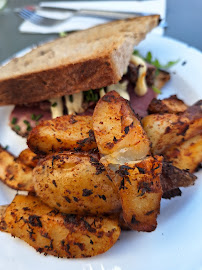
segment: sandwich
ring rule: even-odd
[[[64,114],[76,114],[87,115],[91,114],[98,100],[107,92],[113,90],[117,91],[121,96],[131,101],[132,108],[141,116],[145,116],[147,108],[152,99],[156,97],[156,93],[152,90],[153,86],[160,88],[169,80],[170,76],[168,72],[158,71],[158,75],[154,66],[147,63],[138,55],[133,54],[134,48],[139,42],[145,38],[147,33],[157,26],[160,20],[159,15],[153,15],[149,16],[139,17],[116,21],[101,25],[82,31],[76,32],[42,45],[36,48],[27,54],[19,58],[14,59],[4,66],[0,67],[0,105],[15,105],[10,117],[10,126],[19,135],[26,137],[35,125],[36,125],[42,120],[46,120],[60,116]]]

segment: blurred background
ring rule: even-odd
[[[29,23],[22,25],[23,21],[16,13],[17,9],[29,5],[37,5],[42,1],[36,0],[0,0],[0,63],[22,49],[38,43],[58,37],[58,33],[41,34],[36,27],[31,28]],[[187,43],[189,45],[197,48],[202,51],[202,37],[201,32],[202,18],[201,14],[202,8],[202,0],[197,0],[159,0],[160,4],[160,8],[166,10],[160,12],[165,12],[165,19],[167,26],[161,34],[174,38]],[[148,1],[130,1],[131,2],[141,2],[145,6],[155,6],[158,0]],[[92,4],[92,9],[94,6],[94,1],[86,1]],[[118,1],[121,3],[128,3],[129,1]],[[69,3],[76,2],[78,1],[65,1]],[[48,1],[51,2],[56,3],[59,1]]]

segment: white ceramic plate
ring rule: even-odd
[[[172,270],[176,269],[191,270],[202,269],[202,173],[197,173],[198,179],[195,185],[188,188],[182,189],[182,196],[174,198],[170,200],[162,200],[161,207],[161,212],[158,218],[158,227],[153,233],[133,232],[123,232],[119,240],[111,250],[104,254],[92,258],[82,259],[59,259],[54,257],[41,255],[24,242],[5,233],[0,233],[0,269],[31,270],[41,269],[58,270],[62,269],[77,270],[131,270],[135,269],[140,270],[150,270],[157,269]],[[180,59],[179,63],[170,70],[172,78],[163,91],[162,98],[172,94],[176,94],[190,105],[202,97],[202,54],[198,51],[180,42],[168,38],[150,35],[137,48],[144,54],[149,51],[163,63],[172,60]],[[13,107],[0,107],[0,141],[2,145],[9,145],[9,150],[17,155],[22,150],[26,147],[26,141],[19,137],[7,127],[9,113]],[[0,204],[6,204],[10,202],[16,193],[1,183],[0,184]]]

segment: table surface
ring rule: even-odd
[[[165,31],[165,35],[185,42],[189,45],[197,48],[202,51],[202,37],[201,33],[202,19],[201,13],[202,9],[202,0],[167,0],[167,17],[168,27]],[[23,34],[18,31],[18,27],[22,21],[18,16],[9,10],[16,6],[16,2],[20,3],[20,6],[27,4],[28,0],[9,0],[5,11],[0,11],[0,62],[1,62],[24,48],[48,39],[57,37],[59,35],[53,34],[46,35],[38,34]],[[36,4],[40,0],[30,0],[29,3]]]

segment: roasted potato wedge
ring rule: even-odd
[[[52,120],[43,121],[30,132],[27,143],[30,149],[35,153],[41,155],[51,154],[53,152],[57,152],[66,150],[77,151],[88,151],[97,148],[92,128],[92,117],[90,116],[66,115],[65,116],[59,117]]]
[[[180,189],[179,188],[175,188],[175,189],[170,190],[163,193],[162,198],[166,199],[170,199],[177,196],[181,196],[182,193]]]
[[[161,185],[164,193],[165,193],[180,187],[187,187],[193,185],[194,185],[195,181],[197,178],[197,177],[186,170],[182,170],[172,165],[171,163],[167,162],[163,162],[161,178]]]
[[[62,214],[41,202],[39,198],[32,196],[17,195],[9,206],[1,211],[0,224],[0,230],[7,232],[25,241],[39,252],[52,255],[59,257],[78,258],[94,256],[105,252],[115,244],[120,234],[120,228],[118,225],[118,217],[90,217]]]
[[[124,220],[131,229],[141,231],[151,231],[155,229],[157,224],[156,220],[160,207],[160,203],[162,192],[160,181],[160,176],[162,164],[162,157],[153,158],[149,157],[142,161],[136,161],[143,158],[150,153],[150,143],[140,123],[126,101],[122,98],[114,90],[103,97],[96,106],[93,116],[93,127],[95,136],[99,151],[103,156],[101,160],[119,191],[123,213]]]
[[[160,211],[160,203],[163,192],[161,186],[160,178],[162,167],[162,157],[158,156],[153,157],[148,157],[143,160],[138,162],[130,163],[120,166],[118,171],[116,172],[117,184],[119,181],[119,187],[120,195],[122,203],[123,217],[125,221],[130,228],[134,230],[141,231],[152,231],[156,228],[157,224],[157,216]]]
[[[162,114],[163,113],[178,113],[183,112],[188,109],[188,107],[182,100],[178,99],[176,95],[173,95],[168,98],[161,100],[154,98],[151,102],[148,108],[148,112],[151,114],[156,113]]]
[[[202,134],[197,136],[196,136],[178,145],[171,146],[165,153],[164,155],[166,160],[171,161],[172,161],[172,164],[178,168],[183,169],[188,169],[191,173],[195,171],[200,163],[202,162]]]
[[[20,153],[20,154],[16,160],[19,161],[27,166],[32,167],[30,168],[34,168],[37,164],[39,160],[39,157],[28,148],[24,150]]]
[[[32,169],[21,162],[16,160],[14,156],[7,151],[0,147],[0,180],[10,187],[17,190],[32,191],[34,191],[32,177]]]
[[[131,230],[125,221],[123,217],[123,213],[121,212],[119,216],[119,226],[122,228],[120,229],[126,231]]]
[[[198,135],[202,132],[202,110],[200,105],[194,105],[190,107],[184,112],[178,115],[174,114],[164,114],[162,115],[158,114],[154,114],[144,117],[142,121],[143,127],[147,134],[152,144],[152,148],[151,149],[153,154],[160,154],[165,152],[168,148],[174,144],[179,144],[186,140]]]
[[[146,156],[150,151],[150,143],[139,121],[130,107],[128,102],[124,99],[115,91],[111,91],[101,98],[97,104],[94,111],[93,118],[93,128],[95,136],[99,151],[103,156],[108,156],[105,158],[109,158],[111,163],[123,164],[129,160],[137,160],[142,158]]]
[[[104,167],[95,156],[81,154],[61,153],[59,154],[51,155],[40,161],[40,162],[33,171],[34,185],[35,191],[42,201],[50,206],[58,209],[62,212],[70,214],[92,214],[90,215],[98,214],[118,212],[121,210],[121,204],[118,192],[112,181],[107,177],[107,173]]]
[[[161,68],[155,78],[154,83],[154,85],[153,86],[159,89],[163,88],[163,87],[170,79],[171,78],[170,73],[164,70],[161,70]]]

